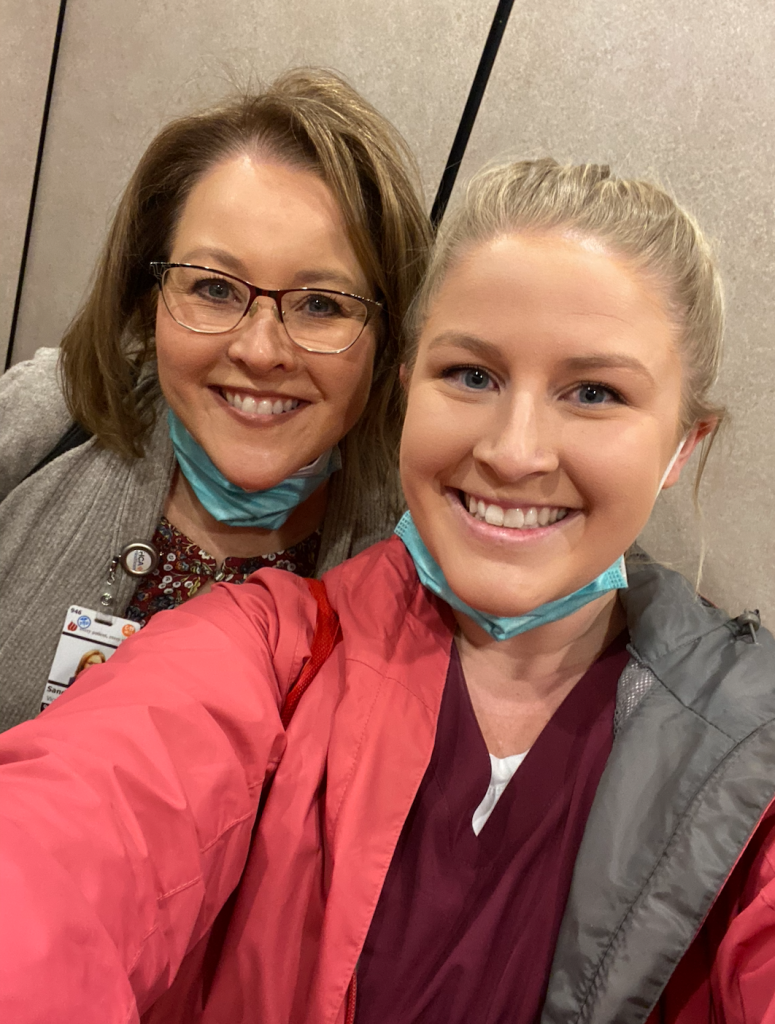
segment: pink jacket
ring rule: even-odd
[[[309,654],[317,607],[303,580],[282,571],[262,571],[241,587],[221,585],[174,612],[160,614],[105,665],[93,668],[44,715],[0,736],[0,864],[5,885],[0,933],[0,1019],[15,1024],[127,1024],[141,1019],[149,1024],[342,1024],[348,1015],[348,989],[393,850],[429,760],[453,634],[450,612],[422,589],[401,541],[391,539],[334,570],[326,578],[330,601],[339,614],[343,636],[283,731],[278,710]],[[767,804],[754,840],[738,844],[737,865],[710,909],[697,906],[704,923],[687,952],[671,939],[670,907],[664,910],[664,949],[655,948],[654,964],[674,956],[660,1003],[650,1020],[682,1024],[775,1022],[775,853],[771,839],[775,817]],[[558,997],[548,999],[544,1022],[613,1020],[595,1013],[592,999],[574,996],[590,979],[573,978],[557,963]],[[622,1021],[646,1020],[653,977],[636,962],[620,999]],[[579,1009],[570,1016],[556,1008],[575,998]]]

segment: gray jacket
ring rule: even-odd
[[[33,360],[17,365],[0,378],[0,732],[37,714],[67,610],[74,603],[98,610],[111,559],[130,541],[151,539],[161,515],[175,464],[164,413],[161,409],[143,459],[128,461],[100,447],[94,438],[61,456],[25,480],[26,476],[55,445],[71,422],[58,377],[58,349],[40,349]],[[321,573],[389,534],[395,524],[383,509],[385,503],[375,494],[367,521],[356,520],[354,495],[340,472],[332,477],[317,569]],[[118,570],[114,611],[121,616],[130,602],[137,582]]]
[[[758,630],[757,643],[722,611],[704,605],[681,576],[641,558],[628,561],[629,589],[621,594],[627,614],[633,658],[619,681],[614,744],[593,804],[574,871],[571,890],[556,950],[541,1024],[643,1024],[682,956],[686,952],[760,819],[775,796],[775,640],[764,628]]]

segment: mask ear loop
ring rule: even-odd
[[[661,493],[667,478],[679,457],[688,438],[688,434],[684,436],[670,460],[659,484],[657,494]]]

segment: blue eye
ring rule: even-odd
[[[462,379],[465,386],[475,390],[484,390],[490,382],[489,374],[480,368],[475,367],[465,369],[462,375]]]
[[[616,392],[609,388],[599,384],[589,383],[584,383],[575,388],[572,393],[577,399],[580,405],[589,407],[605,405],[612,401],[617,402],[621,400]]]
[[[191,291],[198,297],[210,302],[220,304],[233,300],[235,290],[232,284],[225,279],[215,278],[201,278],[194,282]]]
[[[495,384],[490,374],[479,366],[455,366],[444,370],[443,377],[451,383],[460,388],[471,391],[484,391],[489,389]]]

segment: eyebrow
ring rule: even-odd
[[[475,335],[448,329],[437,336],[429,343],[428,352],[445,345],[452,345],[466,349],[476,356],[485,359],[503,359],[503,353],[499,347]]]
[[[653,384],[654,380],[653,376],[642,362],[636,358],[622,353],[611,353],[609,354],[594,354],[587,356],[573,357],[563,361],[563,365],[572,371],[591,371],[603,369],[626,369],[637,373]]]
[[[360,287],[347,275],[333,269],[319,268],[297,271],[292,280],[291,286],[301,285],[301,281],[308,286],[329,286],[334,289],[350,292],[356,291]],[[245,264],[226,250],[215,247],[205,247],[188,251],[179,262],[186,263],[196,263],[200,260],[216,262],[238,277],[249,280],[249,271]],[[206,261],[205,266],[211,266]]]
[[[609,369],[625,369],[637,373],[653,385],[654,378],[644,364],[636,358],[627,354],[613,352],[570,357],[562,361],[563,367],[572,372],[586,372]],[[438,335],[429,343],[428,352],[448,344],[468,350],[475,357],[490,360],[503,360],[503,353],[500,347],[477,336],[449,329]]]

